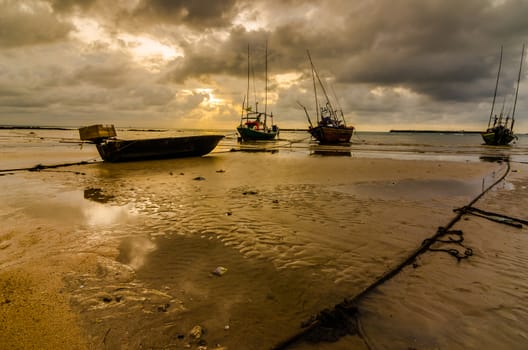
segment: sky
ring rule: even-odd
[[[0,0],[0,125],[81,126],[100,123],[126,127],[200,129],[233,129],[238,125],[249,85],[249,101],[258,100],[260,111],[265,107],[281,128],[307,128],[308,122],[301,103],[315,119],[314,92],[308,51],[335,105],[342,109],[348,124],[360,131],[386,131],[393,129],[480,130],[487,126],[493,99],[502,45],[503,57],[495,107],[495,113],[512,114],[523,43],[528,43],[528,0],[182,0]],[[524,65],[515,113],[516,132],[528,132],[528,68]],[[248,80],[248,60],[251,68]]]

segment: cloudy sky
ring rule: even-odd
[[[248,84],[248,45],[252,62],[250,96],[257,96],[261,110],[265,103],[266,42],[268,74],[267,110],[272,111],[279,126],[285,128],[307,128],[307,120],[298,102],[313,110],[313,86],[307,50],[347,119],[361,131],[384,131],[397,128],[479,130],[486,126],[489,117],[499,62],[500,46],[504,49],[501,76],[495,110],[511,114],[523,43],[528,42],[528,0],[143,0],[0,0],[0,124],[17,125],[77,126],[95,123],[111,123],[123,127],[234,129],[238,123]],[[524,66],[515,116],[517,132],[528,132],[528,66]]]

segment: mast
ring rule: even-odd
[[[497,75],[495,90],[490,115],[488,125],[488,129],[490,126],[493,115],[494,105],[495,103],[498,86],[501,68],[502,63],[503,47],[501,44],[499,67]]]
[[[266,40],[265,53],[265,99],[264,118],[264,124],[265,128],[267,124],[267,105],[268,85],[268,66],[267,62],[268,58],[268,43]]]
[[[346,121],[344,117],[343,110],[339,102],[339,100],[336,93],[333,85],[331,85],[331,86],[335,101],[336,101],[338,109],[339,109],[340,115],[344,126],[346,126]]]
[[[297,102],[301,108],[303,108],[305,112],[305,114],[307,118],[311,128],[312,126],[313,128],[313,125],[308,112],[306,108],[306,107],[301,104],[299,103],[301,102]]]
[[[335,118],[335,111],[331,104],[331,103],[325,88],[322,82],[316,69],[315,68],[310,55],[308,51],[308,56],[312,67],[312,71],[317,79],[321,88],[326,99],[327,105],[329,109],[330,107],[330,112]]]
[[[317,96],[316,80],[314,70],[313,64],[311,59],[309,51],[307,49],[307,53],[311,64],[311,71],[313,83],[314,92],[315,104],[316,111],[315,114],[318,121],[319,121],[320,118],[319,113],[319,108]]]
[[[521,75],[522,66],[524,55],[525,45],[523,44],[522,48],[520,66],[519,71],[517,84],[515,97],[512,115],[511,122],[511,131],[513,131],[513,128],[515,120],[514,118],[515,114],[516,105],[519,87]]]
[[[248,112],[249,107],[249,103],[250,77],[250,48],[248,43],[247,58],[248,65],[247,70],[247,92],[246,96],[247,96],[246,115],[246,121],[249,121],[249,114],[248,116],[249,110]]]
[[[241,126],[242,124],[242,123],[244,115],[246,101],[246,97],[245,95],[243,101],[242,105],[241,120]]]

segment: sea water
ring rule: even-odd
[[[517,135],[517,139],[509,146],[488,146],[484,144],[480,135],[473,133],[431,133],[357,132],[353,135],[350,145],[330,146],[319,146],[305,130],[296,131],[281,131],[277,140],[272,143],[248,143],[241,148],[264,148],[278,150],[282,148],[290,153],[312,154],[349,155],[354,157],[404,159],[413,160],[481,161],[493,160],[499,157],[515,162],[528,162],[528,135],[524,134]],[[92,144],[80,142],[78,129],[0,129],[0,158],[2,162],[2,169],[29,167],[47,163],[56,164],[80,161],[97,161],[101,160]],[[236,130],[129,129],[123,128],[118,130],[118,137],[126,139],[168,137],[203,134],[221,134],[226,136],[212,153],[240,149],[240,144]]]
[[[206,331],[204,339],[209,347],[226,346],[230,349],[267,349],[295,333],[314,315],[360,293],[387,272],[393,269],[454,216],[453,210],[466,204],[506,170],[505,159],[515,166],[527,162],[524,134],[512,147],[484,147],[479,134],[357,133],[349,146],[319,146],[312,141],[306,131],[282,131],[276,142],[241,144],[233,130],[142,130],[118,129],[119,138],[164,137],[216,132],[226,136],[208,157],[118,164],[102,163],[93,144],[81,143],[76,130],[0,130],[0,155],[4,177],[0,177],[0,217],[7,233],[2,234],[1,266],[12,266],[37,256],[65,252],[98,257],[95,271],[65,276],[74,309],[79,312],[95,346],[104,343],[111,348],[167,347],[188,349],[190,329],[200,324]],[[355,348],[406,349],[524,349],[528,341],[528,307],[525,251],[528,247],[526,231],[471,217],[455,227],[464,231],[464,244],[475,252],[469,259],[460,261],[448,254],[427,252],[386,284],[376,289],[359,304],[358,326],[362,337],[350,336],[318,345],[302,344],[299,349],[344,349]],[[525,168],[517,167],[517,181],[506,180],[480,204],[491,211],[522,217],[526,203],[526,182],[521,181]],[[89,165],[31,173],[12,169],[86,161]],[[434,170],[452,163],[460,173],[448,178],[434,177]],[[493,172],[486,178],[466,176],[465,172],[489,167]],[[406,172],[399,161],[416,167],[425,179],[411,177],[413,169]],[[14,236],[25,234],[22,256]],[[378,166],[375,174],[363,173],[370,162]],[[227,269],[221,277],[210,273],[220,268]]]

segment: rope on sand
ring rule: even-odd
[[[39,164],[32,167],[25,168],[5,169],[0,169],[0,173],[6,172],[27,171],[40,171],[44,170],[49,169],[64,167],[79,165],[84,165],[97,163],[97,161],[89,160],[88,161],[84,161],[72,163],[67,163],[52,165],[45,165]]]
[[[496,222],[508,225],[514,227],[518,228],[522,228],[523,224],[528,226],[528,220],[519,219],[501,214],[496,213],[482,210],[474,207],[466,206],[461,208],[453,210],[456,212],[462,212],[465,214],[469,214],[487,219]]]
[[[431,249],[431,245],[436,242],[461,243],[463,239],[445,241],[441,238],[447,234],[455,234],[461,236],[461,231],[455,230],[451,230],[452,226],[459,221],[466,211],[459,210],[454,218],[444,227],[439,227],[436,233],[430,238],[423,241],[420,247],[411,254],[402,262],[352,298],[346,298],[332,309],[325,309],[302,324],[303,329],[275,345],[271,350],[279,350],[286,349],[290,346],[300,341],[334,341],[343,336],[349,334],[357,334],[362,338],[360,326],[358,320],[358,303],[366,296],[378,287],[392,278],[402,271],[405,266],[413,264],[417,257],[427,251],[439,251],[436,249]],[[505,173],[497,180],[473,199],[465,208],[470,208],[483,196],[490,190],[502,181],[508,174],[510,170],[510,163],[506,161],[507,167]],[[456,249],[450,249],[442,250],[456,257],[458,261],[466,258],[472,255],[472,250],[467,248],[462,256]]]

